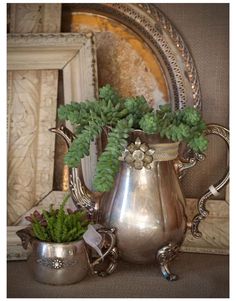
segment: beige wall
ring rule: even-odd
[[[229,107],[229,4],[156,4],[159,9],[167,16],[176,27],[179,32],[188,46],[196,65],[200,80],[202,96],[202,113],[207,123],[218,123],[228,127]],[[210,142],[207,161],[194,168],[183,181],[186,196],[197,197],[207,189],[209,185],[219,180],[224,174],[227,156],[225,144],[218,138],[213,137],[209,138]]]

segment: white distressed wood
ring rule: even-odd
[[[87,40],[92,36],[89,34],[85,35],[81,34],[59,33],[61,34],[12,34],[8,35],[7,42],[8,55],[7,58],[7,66],[8,70],[25,70],[62,69],[74,58],[78,55],[80,50],[87,42]]]
[[[48,129],[53,127],[56,125],[57,105],[58,76],[58,71],[52,73],[49,69],[40,71],[41,75],[40,88],[40,100],[38,113],[38,127],[37,138],[36,157],[36,161],[37,165],[34,170],[35,170],[35,202],[38,202],[40,200],[52,190],[53,186],[54,163],[55,141],[55,137],[52,137],[52,133]]]
[[[24,3],[18,4],[13,4],[13,3],[9,5],[10,9],[10,32],[20,33],[27,32],[42,32],[42,6],[39,4],[22,4]]]
[[[209,216],[199,224],[199,229],[202,233],[202,237],[197,239],[192,236],[190,230],[187,231],[185,239],[183,244],[181,250],[187,252],[207,253],[222,254],[229,255],[229,207],[226,201],[222,200],[209,200],[206,207],[209,212]],[[197,199],[187,199],[186,213],[189,221],[197,214]]]
[[[29,32],[33,33],[44,32],[50,32],[52,33],[60,31],[61,23],[61,4],[59,3],[52,4],[26,3],[13,3],[9,4],[10,14],[9,12],[10,18],[9,22],[10,24],[10,32],[19,33],[24,33]]]
[[[75,34],[15,34],[8,36],[8,49],[12,55],[8,57],[8,62],[11,70],[16,70],[19,62],[10,60],[19,52],[24,53],[37,51],[38,55],[36,61],[40,61],[42,70],[27,70],[27,66],[32,66],[35,62],[35,57],[28,56],[27,64],[24,65],[25,70],[15,71],[9,77],[11,90],[9,104],[9,142],[8,171],[8,203],[9,223],[13,223],[16,219],[29,209],[43,197],[52,190],[53,180],[54,148],[55,136],[47,130],[55,126],[57,103],[57,73],[52,73],[47,69],[48,63],[48,58],[45,59],[44,50],[55,54],[50,57],[52,63],[55,58],[55,68],[60,69],[74,70],[71,76],[77,72],[80,76],[75,78],[69,86],[65,84],[66,90],[69,95],[74,95],[84,91],[80,96],[80,101],[86,92],[88,96],[95,95],[96,87],[95,81],[96,77],[95,56],[94,52],[89,51],[89,47],[92,47],[91,35]],[[59,64],[57,60],[57,54],[66,49],[72,53],[63,64]],[[64,82],[69,83],[71,79],[68,72],[64,72]],[[86,179],[91,179],[91,169],[89,166],[87,175],[85,172]],[[85,53],[88,53],[88,59],[85,59]],[[91,153],[96,153],[92,149]],[[82,51],[82,58],[80,53]],[[86,71],[88,69],[93,71]]]
[[[64,94],[65,104],[68,104],[72,102],[79,102],[87,100],[95,99],[97,95],[97,69],[95,47],[93,38],[88,40],[77,56],[74,57],[70,62],[70,64],[67,64],[63,70],[64,84]],[[81,161],[84,179],[85,183],[89,189],[92,189],[92,182],[95,172],[96,165],[97,159],[97,151],[95,142],[92,142],[90,146],[90,155],[85,158]],[[66,126],[72,130],[72,129],[69,123],[66,123]]]
[[[30,254],[31,252],[31,248],[29,247],[26,251],[22,246],[22,244],[20,239],[16,234],[16,232],[24,228],[25,228],[24,224],[23,226],[11,226],[7,227],[7,260],[9,261],[22,260],[26,260]]]
[[[52,170],[54,154],[54,147],[55,137],[47,132],[43,135],[41,134],[46,127],[55,125],[55,114],[57,99],[57,93],[56,89],[58,80],[58,70],[45,71],[47,72],[23,71],[8,71],[8,152],[8,181],[8,204],[9,224],[13,223],[17,217],[27,210],[39,199],[46,193],[52,189]],[[61,4],[46,4],[12,3],[8,5],[8,17],[9,31],[12,33],[26,33],[49,32],[54,33],[60,31],[61,21]],[[37,161],[39,157],[45,165],[39,165]],[[27,43],[25,39],[20,38],[23,44]],[[31,99],[29,107],[25,105]],[[29,57],[27,56],[28,63],[30,63]],[[40,110],[40,114],[34,113]],[[20,90],[20,95],[16,92]],[[28,98],[24,98],[27,94]],[[14,126],[11,128],[12,122]],[[21,132],[23,137],[20,137]],[[18,138],[15,140],[11,138]]]
[[[42,32],[55,33],[62,31],[61,30],[61,19],[62,7],[61,9],[62,4],[60,3],[48,3],[44,4],[40,4],[42,5]]]
[[[9,97],[8,106],[8,222],[12,223],[46,194],[52,190],[53,182],[54,143],[55,139],[49,133],[48,128],[55,126],[57,99],[57,87],[58,71],[54,72],[46,71],[21,71],[13,72],[11,70],[8,74]]]
[[[40,99],[39,89],[40,83],[40,72],[33,71],[29,72],[19,71],[20,72],[15,72],[10,75],[12,90],[12,98],[9,104],[8,113],[9,111],[9,130],[8,153],[8,222],[10,223],[14,222],[17,218],[31,207],[35,202],[35,187],[36,181],[35,177],[36,159],[36,151],[38,127],[38,115]]]
[[[53,185],[54,151],[54,140],[47,128],[55,126],[57,100],[57,72],[52,73],[49,71],[20,71],[14,72],[10,71],[8,74],[10,91],[9,95],[8,110],[8,212],[9,223],[13,222],[22,214],[37,202],[51,190]]]
[[[21,52],[20,49],[17,49],[12,53],[10,48],[8,54],[8,70],[32,70],[51,69],[49,70],[58,69],[62,69],[71,57],[75,56],[77,52],[66,50],[55,52],[55,49],[49,50],[43,50],[39,48],[38,49],[34,49],[27,51]]]

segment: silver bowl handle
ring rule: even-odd
[[[113,228],[109,229],[103,228],[97,229],[97,233],[103,234],[105,241],[108,245],[108,246],[105,252],[101,256],[91,263],[89,259],[90,268],[93,274],[104,277],[112,273],[113,273],[117,266],[118,252],[116,246],[116,242],[115,229]],[[108,267],[104,270],[105,269],[96,270],[95,267],[99,264],[104,261],[105,257],[108,257],[109,262]]]

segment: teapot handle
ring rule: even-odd
[[[106,276],[110,274],[116,269],[118,256],[117,248],[115,247],[116,243],[115,229],[113,228],[109,229],[103,228],[99,228],[101,229],[97,229],[97,232],[104,235],[103,237],[104,241],[104,242],[108,244],[108,247],[106,251],[98,258],[93,262],[91,263],[89,259],[90,268],[93,274],[96,274],[103,277]],[[103,262],[104,258],[106,257],[108,256],[110,261],[108,267],[104,270],[96,270],[95,267],[96,266],[102,262]],[[107,237],[109,241],[108,243],[107,241]]]
[[[192,235],[196,238],[200,238],[202,235],[198,228],[201,221],[205,219],[208,216],[209,212],[206,208],[206,203],[209,198],[213,195],[215,196],[218,195],[220,190],[226,185],[229,180],[229,166],[226,173],[224,177],[218,184],[209,186],[209,190],[198,200],[198,214],[196,214],[192,221],[191,226],[191,231]],[[224,139],[227,144],[229,150],[229,130],[226,128],[220,125],[216,124],[208,124],[206,129],[205,131],[205,135],[208,135],[213,134],[219,136]]]

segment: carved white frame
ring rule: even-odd
[[[7,48],[8,52],[7,59],[7,70],[14,70],[63,70],[64,80],[64,88],[65,98],[68,103],[76,99],[82,100],[85,97],[94,97],[97,92],[97,87],[95,82],[96,70],[96,61],[92,62],[88,62],[88,58],[92,56],[93,60],[96,60],[94,42],[94,38],[92,33],[83,34],[77,33],[61,33],[51,34],[43,33],[41,34],[9,34],[7,38]],[[93,81],[89,83],[87,81],[88,78],[93,78]],[[91,64],[90,68],[85,68],[88,63]]]
[[[96,97],[97,93],[97,84],[96,53],[93,33],[82,34],[78,33],[64,33],[48,34],[44,34],[9,34],[7,40],[7,48],[8,52],[7,59],[7,67],[8,71],[25,70],[63,70],[63,75],[64,97],[66,103],[73,101],[77,102]],[[18,226],[8,226],[8,255],[9,259],[15,259],[23,257],[22,252],[21,244],[18,238],[15,234]],[[90,155],[82,164],[85,181],[88,186],[91,186],[90,183],[96,162],[96,152],[95,145],[91,145]],[[52,185],[50,190],[44,192],[45,196],[52,191]],[[56,137],[51,133],[53,142]],[[50,163],[47,168],[52,168]],[[54,175],[51,172],[50,177]]]

